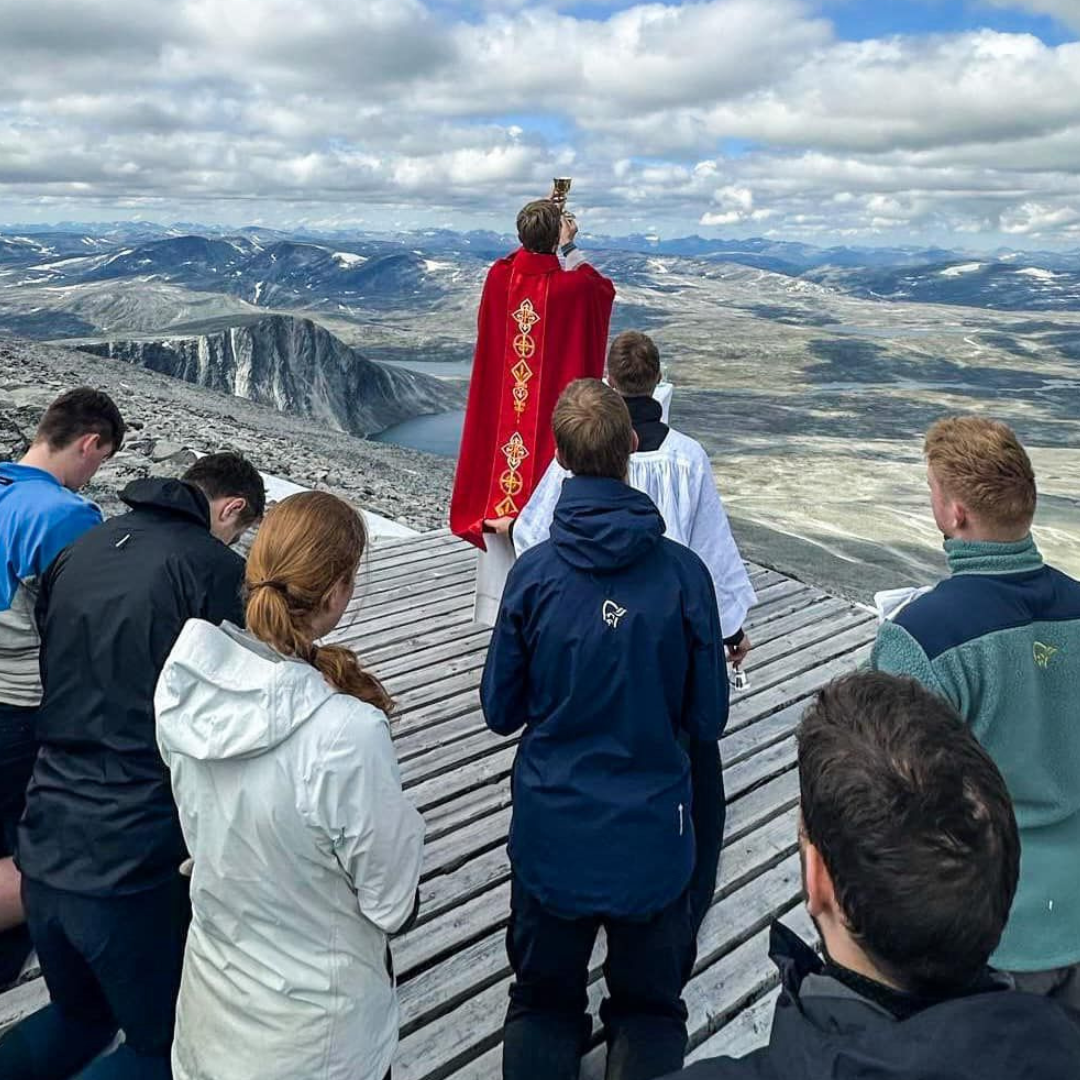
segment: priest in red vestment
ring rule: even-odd
[[[484,550],[484,520],[518,516],[554,456],[551,416],[561,391],[575,378],[603,376],[609,323],[615,292],[612,282],[589,265],[574,243],[577,226],[555,201],[548,199],[530,203],[518,214],[517,225],[521,248],[493,264],[485,282],[478,318],[478,334],[462,439],[450,510],[451,530]],[[565,270],[556,251],[563,253]]]

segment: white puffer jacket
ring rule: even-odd
[[[378,709],[334,691],[311,665],[286,658],[236,628],[192,620],[186,624],[163,670],[155,696],[159,746],[168,767],[186,841],[194,862],[191,890],[193,910],[177,1014],[173,1067],[176,1080],[383,1080],[397,1043],[398,1011],[395,987],[387,965],[387,935],[402,926],[412,911],[421,865],[424,825],[419,813],[404,797],[386,719]]]

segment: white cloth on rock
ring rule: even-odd
[[[724,638],[732,637],[742,628],[749,609],[756,603],[756,596],[731,531],[730,525],[713,478],[711,464],[703,447],[693,439],[671,428],[659,449],[634,453],[630,459],[628,482],[653,500],[665,521],[667,537],[692,549],[705,563],[714,582]],[[513,541],[518,555],[547,539],[564,479],[571,475],[554,460],[514,524]]]

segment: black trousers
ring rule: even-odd
[[[507,935],[507,950],[514,975],[504,1034],[503,1077],[507,1080],[576,1080],[592,1027],[587,1011],[589,960],[599,928],[604,928],[608,945],[604,973],[608,994],[599,1011],[607,1033],[607,1080],[650,1080],[681,1068],[685,1054],[687,1010],[680,997],[696,959],[696,932],[687,894],[654,917],[638,921],[595,917],[566,920],[546,910],[513,879],[510,920]]]
[[[25,806],[25,794],[33,768],[37,749],[34,733],[34,726],[37,710],[0,704],[0,859],[14,855],[18,823]],[[24,925],[0,933],[0,991],[17,978],[31,950],[29,933]]]
[[[51,1000],[50,1006],[19,1023],[0,1039],[0,1074],[7,1080],[42,1080],[76,1075],[122,1028],[126,1040],[120,1051],[95,1065],[102,1077],[168,1078],[175,1013],[190,913],[187,879],[178,875],[166,884],[134,894],[99,898],[64,892],[24,877],[23,897],[31,933]]]

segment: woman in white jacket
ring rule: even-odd
[[[366,538],[362,518],[347,504],[324,492],[293,495],[270,511],[256,538],[247,564],[247,631],[193,620],[186,625],[162,672],[155,699],[160,750],[171,772],[173,789],[193,867],[191,886],[193,917],[187,943],[172,1057],[175,1080],[383,1080],[397,1044],[398,1010],[386,939],[414,913],[422,854],[423,820],[402,792],[386,716],[392,704],[386,692],[346,648],[314,645],[338,623],[349,601]]]

